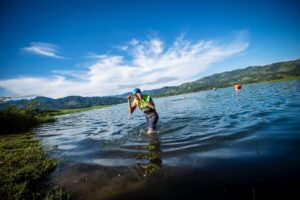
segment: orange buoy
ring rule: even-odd
[[[235,91],[236,90],[238,90],[242,88],[242,85],[238,83],[236,84],[234,84]]]

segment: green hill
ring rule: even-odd
[[[263,66],[251,66],[243,69],[239,69],[227,72],[220,73],[205,77],[192,82],[185,83],[179,86],[165,87],[158,89],[146,91],[144,92],[157,97],[164,96],[173,95],[185,93],[194,92],[216,88],[221,88],[225,87],[232,86],[236,83],[246,84],[249,83],[254,83],[266,81],[279,80],[283,80],[289,78],[294,78],[299,79],[300,73],[300,59],[292,61],[281,62]]]
[[[39,96],[29,100],[24,99],[20,100],[13,100],[5,102],[0,104],[0,108],[5,106],[8,105],[14,105],[22,108],[33,102],[36,102],[36,108],[42,110],[50,110],[69,109],[73,109],[91,107],[104,105],[108,105],[121,103],[126,101],[126,99],[121,97],[89,97],[73,96],[63,97],[65,98],[54,99],[46,97]]]

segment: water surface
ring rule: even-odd
[[[146,121],[140,109],[130,116],[128,112],[126,103],[104,108],[66,115],[58,117],[55,123],[42,125],[35,130],[44,145],[49,151],[50,155],[60,160],[59,167],[53,175],[53,182],[63,188],[74,193],[76,199],[178,199],[187,198],[198,199],[201,194],[204,199],[214,198],[259,199],[286,197],[296,192],[295,188],[299,185],[300,149],[300,81],[287,81],[289,82],[250,84],[238,91],[228,88],[162,98],[154,99],[160,118],[156,135],[149,136],[146,133]]]

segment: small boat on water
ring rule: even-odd
[[[234,84],[235,91],[236,90],[238,90],[242,88],[242,85],[239,83],[238,83]]]

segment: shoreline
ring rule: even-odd
[[[242,86],[251,84],[266,83],[271,83],[280,82],[296,80],[300,80],[300,76],[291,76],[293,77],[288,77],[281,79],[277,79],[265,81],[262,81],[250,83],[242,83],[241,82]],[[231,88],[232,87],[233,89],[233,85],[229,86],[219,87],[215,88],[217,87],[212,87],[208,89],[196,91],[186,92],[182,93],[174,94],[159,96],[154,96],[152,97],[158,98],[174,96],[179,95],[195,93],[200,92],[209,91],[214,89],[214,88],[218,90],[219,89],[227,88]]]
[[[25,132],[23,133],[1,135],[0,140],[0,196],[4,199],[65,199],[66,194],[63,193],[55,187],[48,187],[45,183],[49,176],[56,168],[58,161],[47,156],[47,152],[42,147],[41,143],[32,132]]]
[[[100,106],[96,106],[80,108],[70,109],[64,109],[54,110],[46,111],[44,112],[50,116],[56,116],[68,114],[82,112],[90,110],[98,109],[111,106],[113,105],[102,105]]]

